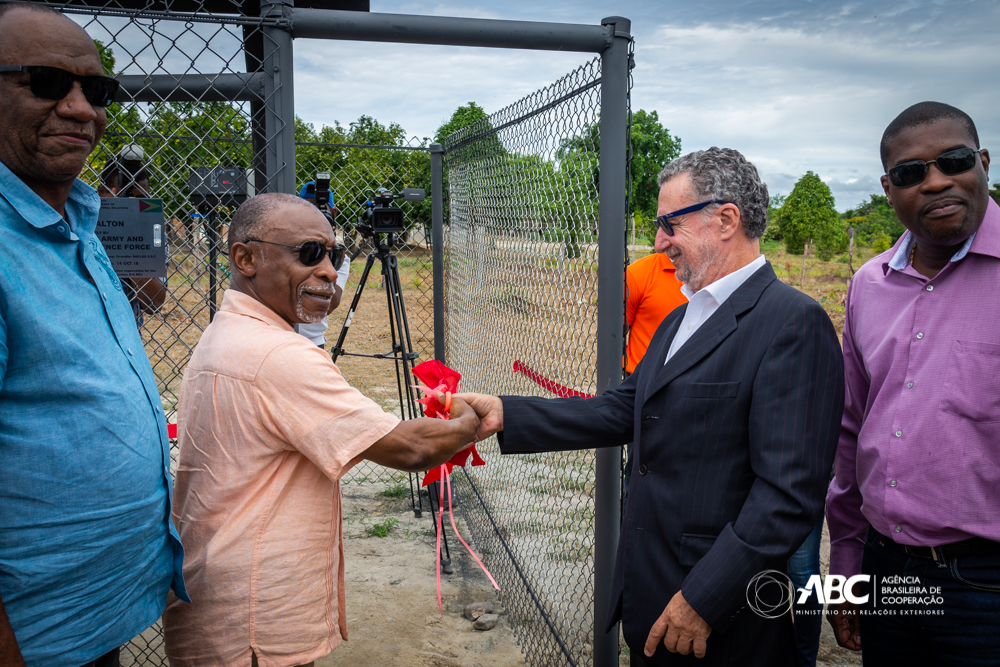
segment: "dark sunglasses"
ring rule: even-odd
[[[927,176],[930,164],[936,164],[939,170],[945,175],[952,176],[966,172],[974,168],[976,164],[976,156],[982,151],[969,148],[961,148],[943,153],[934,160],[929,161],[913,160],[902,163],[888,170],[888,176],[891,183],[897,187],[910,187],[921,183]]]
[[[120,86],[119,82],[113,78],[101,75],[79,75],[60,68],[45,66],[0,65],[0,73],[11,73],[20,72],[29,74],[31,91],[38,98],[60,101],[69,94],[75,81],[80,82],[83,94],[89,103],[95,107],[105,107],[114,101]]]
[[[669,220],[680,216],[699,211],[712,204],[727,204],[732,202],[714,199],[686,207],[666,214],[661,215],[656,218],[657,225],[669,236],[674,236],[674,229]]]
[[[298,251],[298,259],[304,266],[311,267],[319,265],[325,255],[329,257],[334,269],[339,269],[343,261],[346,251],[345,246],[339,244],[329,249],[322,242],[311,240],[297,246],[267,241],[256,238],[248,238],[244,243],[256,242],[287,247]]]

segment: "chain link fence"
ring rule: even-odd
[[[450,223],[447,229],[447,362],[462,371],[465,390],[485,393],[551,396],[555,393],[596,394],[596,372],[599,133],[601,60],[596,58],[547,87],[447,138],[444,144],[450,199]],[[489,464],[454,476],[476,541],[503,590],[508,615],[531,665],[592,665],[594,613],[595,452],[585,451],[501,457],[494,438],[479,445]]]
[[[338,240],[345,244],[352,256],[350,276],[344,291],[340,308],[329,315],[327,335],[327,350],[334,345],[347,317],[351,301],[358,289],[368,253],[374,250],[371,238],[360,233],[355,224],[362,215],[364,204],[379,187],[398,193],[405,188],[424,188],[428,197],[422,202],[396,202],[404,210],[407,232],[399,236],[394,246],[413,347],[419,358],[415,363],[432,359],[434,354],[433,271],[431,236],[430,159],[426,143],[412,138],[398,145],[365,145],[309,142],[297,144],[297,177],[300,187],[321,172],[330,172],[330,199],[337,212],[334,218]],[[336,361],[347,380],[361,392],[395,414],[400,414],[394,361],[358,355],[377,355],[391,353],[388,305],[380,273],[381,265],[376,261],[370,274],[344,344],[347,354]],[[365,461],[356,466],[343,478],[342,482],[399,482],[406,479],[405,474]]]
[[[551,85],[446,140],[447,209],[445,310],[448,362],[465,373],[465,389],[484,392],[551,395],[537,383],[545,378],[576,392],[596,393],[597,243],[601,64],[599,57]],[[278,176],[267,173],[266,109],[280,90],[263,82],[264,53],[276,47],[268,33],[281,21],[260,17],[260,0],[214,0],[210,14],[161,11],[172,3],[148,3],[145,10],[128,9],[116,0],[74,0],[44,3],[68,14],[98,42],[107,71],[123,79],[128,96],[107,108],[107,131],[82,178],[97,189],[145,187],[142,176],[148,176],[148,197],[162,198],[168,250],[166,294],[163,306],[143,315],[140,331],[157,380],[168,422],[174,422],[182,374],[230,279],[225,237],[237,202],[200,209],[190,199],[189,177],[197,168],[236,167],[248,173],[248,194],[277,190]],[[491,465],[455,475],[458,495],[466,499],[471,528],[504,592],[510,618],[532,665],[592,664],[593,619],[594,452],[588,451],[501,459],[493,441],[480,444]],[[340,309],[329,317],[327,348],[336,341],[372,244],[354,228],[365,200],[377,189],[426,188],[428,200],[403,204],[409,229],[395,247],[414,349],[421,361],[434,358],[430,162],[427,143],[411,139],[391,146],[306,142],[297,144],[295,184],[300,188],[320,171],[330,172],[338,235],[356,255]],[[344,345],[346,351],[377,356],[390,351],[387,305],[376,264]],[[337,361],[350,383],[390,411],[399,412],[394,362],[369,356],[345,356]],[[156,623],[122,649],[122,665],[165,665],[162,630]],[[366,462],[352,469],[345,482],[399,482],[406,476]],[[140,148],[145,175],[121,170],[118,160]],[[206,2],[185,4],[206,10]]]

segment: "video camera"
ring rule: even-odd
[[[393,202],[398,199],[406,201],[421,201],[425,199],[425,191],[421,188],[407,188],[396,194],[385,188],[380,188],[373,193],[372,198],[364,202],[364,210],[361,218],[356,226],[362,233],[370,236],[386,233],[404,233],[406,229],[403,210],[393,206]]]

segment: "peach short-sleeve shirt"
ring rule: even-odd
[[[370,446],[396,427],[400,420],[351,387],[328,356],[268,308],[250,296],[230,289],[225,293],[221,308],[198,344],[183,377],[178,410],[179,459],[172,512],[185,549],[184,574],[192,604],[170,595],[163,619],[167,653],[173,667],[250,667],[253,652],[261,667],[276,667],[306,664],[333,651],[346,636],[341,500],[338,480]]]

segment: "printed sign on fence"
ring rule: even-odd
[[[100,211],[95,233],[102,243],[114,270],[121,278],[166,277],[166,242],[163,221],[163,207],[161,199],[115,198],[102,198]]]

